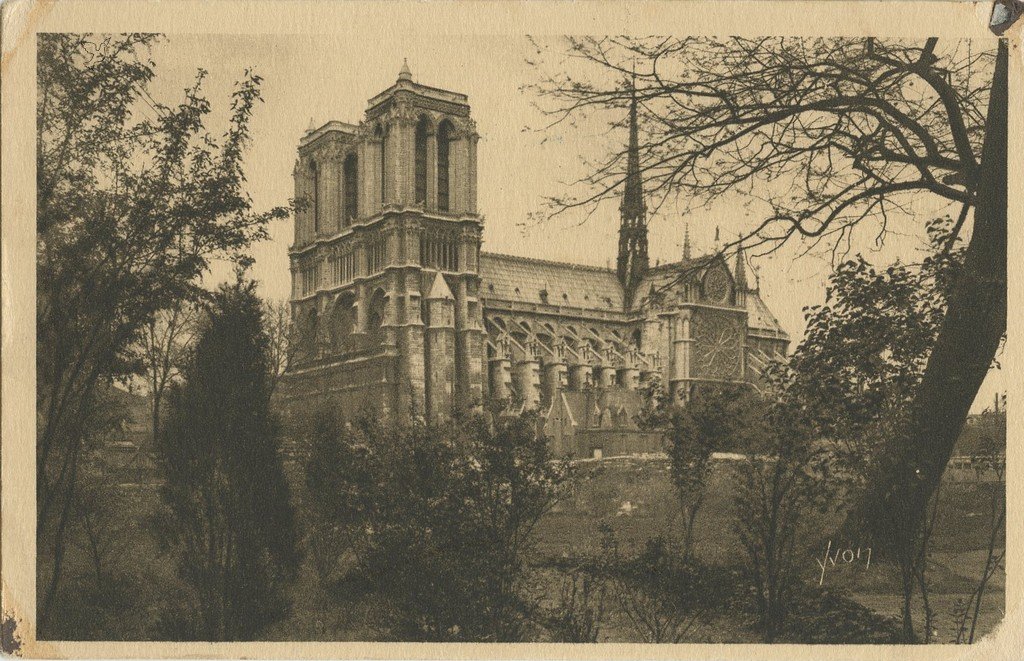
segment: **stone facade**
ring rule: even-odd
[[[635,108],[631,109],[630,162],[621,212],[623,219],[616,270],[480,252],[484,221],[476,208],[478,136],[466,96],[414,83],[405,66],[395,84],[371,100],[363,121],[356,125],[333,121],[307,132],[300,142],[294,173],[296,199],[305,201],[296,215],[291,261],[294,357],[280,391],[287,410],[299,416],[326,405],[349,417],[366,410],[401,420],[446,418],[455,410],[479,405],[486,397],[508,401],[509,410],[538,409],[557,453],[592,456],[657,450],[657,435],[638,432],[634,421],[645,385],[657,377],[672,396],[685,400],[702,382],[755,382],[766,360],[787,350],[788,337],[746,279],[742,252],[731,270],[721,254],[691,258],[688,239],[681,261],[651,268],[647,262],[646,214],[636,151]]]

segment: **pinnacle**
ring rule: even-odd
[[[412,76],[411,71],[408,65],[406,58],[403,58],[403,64],[398,76],[398,81],[412,81]]]

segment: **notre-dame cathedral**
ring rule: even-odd
[[[346,417],[368,410],[400,420],[436,420],[489,398],[508,401],[512,410],[536,409],[556,454],[588,457],[656,450],[657,437],[637,430],[635,416],[643,404],[644,385],[657,378],[670,396],[684,400],[703,382],[755,382],[771,356],[784,354],[790,340],[747,279],[742,250],[731,267],[721,255],[692,256],[687,235],[680,261],[653,267],[649,264],[645,205],[638,153],[635,101],[631,108],[627,174],[622,195],[617,266],[613,269],[481,252],[484,221],[477,207],[477,133],[466,95],[415,83],[404,65],[395,84],[369,100],[364,119],[356,125],[334,120],[308,131],[300,141],[294,173],[296,199],[306,201],[297,213],[290,256],[294,354],[280,394],[291,412],[329,405]],[[498,216],[488,222],[513,222]]]

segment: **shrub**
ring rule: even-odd
[[[357,571],[366,574],[385,607],[383,633],[388,638],[421,641],[512,641],[522,639],[533,605],[525,595],[523,564],[537,519],[552,505],[564,471],[550,460],[546,439],[537,435],[534,415],[515,417],[472,416],[442,425],[395,426],[365,417],[349,427],[328,421],[321,423],[306,470],[308,491],[318,502],[313,508],[318,525],[337,527]]]
[[[239,281],[222,287],[214,295],[182,385],[171,391],[169,416],[157,442],[158,458],[166,480],[160,492],[166,509],[156,523],[162,542],[178,557],[180,577],[194,590],[195,601],[167,628],[177,637],[194,637],[206,640],[252,639],[263,626],[286,613],[285,583],[292,578],[298,562],[293,511],[279,451],[278,424],[269,409],[270,382],[268,340],[263,329],[262,305],[255,293],[255,283]]]
[[[680,501],[684,518],[683,555],[687,560],[693,556],[693,532],[697,516],[704,502],[706,485],[712,469],[712,452],[740,450],[750,444],[749,433],[756,425],[756,419],[762,403],[756,392],[748,386],[732,385],[713,386],[707,385],[700,388],[685,406],[673,408],[668,414],[667,450],[671,461],[671,477]]]
[[[830,458],[812,439],[810,428],[795,409],[775,402],[767,408],[758,425],[758,439],[739,466],[735,506],[735,527],[745,554],[747,576],[754,593],[760,628],[766,642],[772,642],[782,630],[799,582],[796,564],[798,539],[809,524],[810,515],[824,508],[825,488]]]

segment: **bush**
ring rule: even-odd
[[[761,408],[760,398],[751,387],[743,385],[707,385],[701,387],[684,406],[671,409],[665,416],[668,420],[667,449],[671,462],[671,477],[679,498],[683,513],[684,529],[682,553],[689,560],[693,551],[693,532],[697,516],[704,502],[706,484],[712,469],[711,457],[714,451],[740,451],[750,444],[749,434],[756,425],[751,422]]]
[[[768,405],[760,421],[755,421],[759,438],[740,465],[735,499],[735,527],[746,556],[746,574],[753,590],[760,626],[765,642],[772,642],[781,632],[798,586],[797,541],[809,526],[811,514],[824,508],[825,487],[829,466],[829,455],[812,441],[811,430],[797,410],[780,403]]]
[[[157,442],[159,463],[167,481],[160,490],[166,510],[155,522],[163,544],[178,557],[180,578],[194,591],[194,598],[181,613],[169,615],[166,630],[176,637],[194,637],[206,640],[252,639],[262,627],[283,616],[288,608],[283,588],[294,575],[298,562],[294,516],[279,450],[278,423],[268,408],[271,386],[268,339],[263,329],[262,305],[255,293],[255,283],[240,280],[232,286],[224,285],[215,293],[182,385],[171,391],[169,416]]]
[[[385,606],[383,633],[388,638],[415,641],[520,641],[534,607],[524,590],[523,565],[537,520],[552,505],[563,474],[561,467],[551,462],[546,439],[537,436],[535,416],[528,414],[518,417],[471,416],[449,424],[396,426],[366,418],[345,426],[325,418],[318,423],[306,472],[308,492],[315,495],[312,508],[317,527],[332,530],[341,541],[337,553],[350,555],[352,571],[364,573]]]

